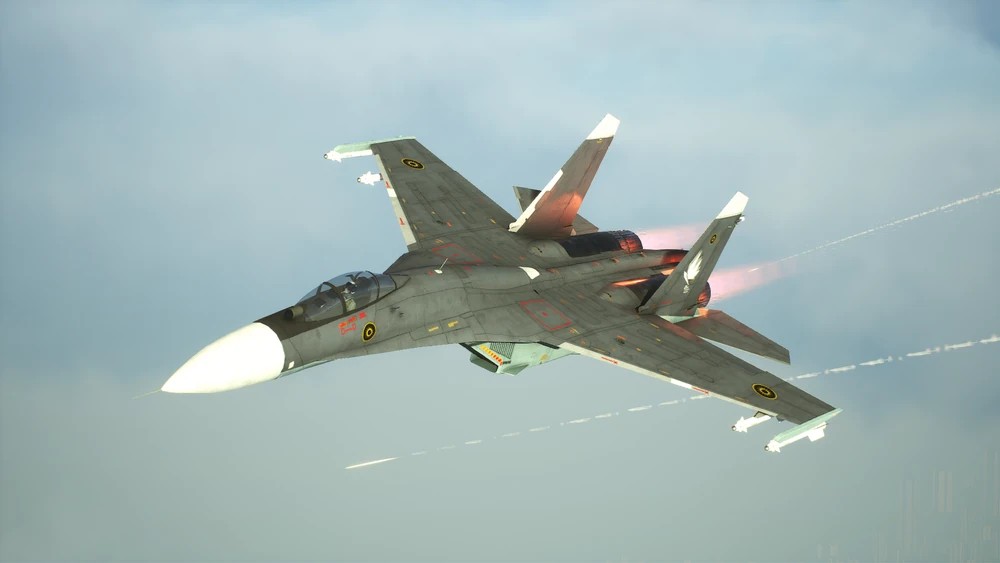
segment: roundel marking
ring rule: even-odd
[[[776,393],[771,389],[765,385],[757,383],[752,385],[752,389],[759,395],[767,399],[771,400],[775,400],[777,397]]]
[[[362,334],[362,340],[367,342],[374,338],[377,332],[376,324],[369,322],[363,327]]]
[[[424,169],[424,165],[420,162],[416,160],[409,158],[404,158],[400,161],[405,165],[416,170],[420,170]]]
[[[715,241],[716,243],[717,237],[718,239],[717,234],[713,234],[710,239],[709,242],[710,244],[714,244]]]

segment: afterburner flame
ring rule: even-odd
[[[620,281],[612,283],[611,286],[621,287],[625,287],[638,284],[646,281],[650,278],[640,278]]]
[[[644,248],[651,249],[685,249],[690,247],[704,231],[705,225],[683,225],[636,231],[636,233],[642,242]]]
[[[719,270],[713,273],[710,279],[713,303],[722,300],[738,295],[774,282],[794,273],[794,269],[791,263],[766,262],[756,265],[751,265]]]

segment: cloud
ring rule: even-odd
[[[998,187],[997,58],[976,24],[927,6],[842,4],[741,8],[709,4],[477,5],[340,3],[314,6],[4,4],[0,9],[0,150],[0,355],[0,559],[681,559],[800,560],[836,542],[844,558],[870,558],[873,529],[895,547],[901,479],[942,469],[975,476],[983,450],[996,443],[994,348],[902,361],[875,373],[805,380],[801,386],[845,409],[824,440],[769,457],[760,450],[772,429],[737,436],[727,428],[742,412],[723,402],[700,401],[506,442],[488,437],[684,396],[676,388],[574,357],[506,379],[473,368],[460,348],[427,349],[338,362],[249,390],[211,397],[131,397],[156,387],[192,353],[222,333],[281,306],[338,271],[385,267],[404,249],[383,195],[353,182],[371,162],[328,163],[319,155],[339,143],[411,133],[510,210],[510,184],[541,186],[606,111],[623,118],[620,132],[582,211],[605,229],[704,223],[738,189],[751,196],[748,212],[719,267],[773,260],[966,195]],[[760,364],[784,377],[992,334],[1000,302],[991,282],[1000,274],[989,243],[998,239],[995,197],[809,256],[793,276],[722,303],[727,312],[792,349],[793,367]],[[352,462],[480,439],[473,449],[344,474]],[[760,542],[784,529],[786,542]],[[951,545],[944,529],[926,536]]]

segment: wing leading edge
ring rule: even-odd
[[[383,181],[404,240],[410,253],[429,252],[439,262],[446,258],[455,264],[491,264],[526,263],[518,258],[524,254],[524,242],[508,231],[507,227],[514,217],[413,138],[399,138],[338,146],[324,156],[328,159],[337,161],[358,156],[375,156],[380,173],[369,172],[359,178],[359,182],[370,184]]]

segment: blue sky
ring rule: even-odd
[[[352,269],[383,270],[405,249],[383,195],[353,181],[373,162],[328,163],[320,155],[339,143],[412,134],[509,210],[516,207],[510,185],[542,186],[605,112],[622,118],[622,127],[581,212],[603,228],[644,228],[705,222],[739,189],[750,196],[747,218],[729,245],[721,267],[774,260],[962,197],[1000,187],[1000,44],[993,3],[576,3],[92,4],[11,2],[0,9],[0,378],[0,559],[93,559],[594,560],[797,560],[875,557],[880,533],[892,548],[901,543],[900,483],[950,470],[961,483],[973,484],[988,453],[1000,450],[998,345],[985,344],[800,383],[844,411],[823,440],[768,457],[761,450],[774,427],[736,436],[728,427],[745,412],[720,401],[697,401],[566,427],[559,422],[687,397],[675,387],[573,357],[505,379],[477,370],[461,348],[435,348],[332,363],[276,382],[219,396],[131,398],[158,387],[191,354],[224,333],[285,305],[321,280]],[[798,274],[719,306],[791,349],[793,365],[754,362],[785,377],[999,334],[998,197],[990,197],[809,255],[796,263]],[[913,560],[946,558],[956,538],[942,527],[902,556]],[[450,445],[463,446],[352,472],[345,465]],[[503,441],[499,435],[543,426],[554,429]],[[974,506],[995,531],[1000,521]]]

